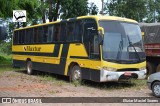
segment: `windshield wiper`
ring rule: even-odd
[[[136,54],[140,62],[141,60],[141,59],[135,47],[131,41],[130,40],[130,39],[128,35],[126,35],[128,39],[129,43],[129,46],[128,47],[131,45],[135,51]]]

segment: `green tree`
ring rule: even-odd
[[[63,0],[61,3],[61,18],[63,19],[67,19],[68,18],[80,16],[85,15],[87,15],[88,11],[88,4],[87,0]]]
[[[157,14],[157,18],[156,16],[157,22],[160,22],[160,0],[156,0],[155,3],[156,1],[155,5],[157,6],[155,6]]]
[[[155,16],[155,12],[156,6],[154,1],[152,0],[146,0],[147,4],[146,5],[147,14],[145,18],[145,22],[151,23],[149,22],[154,22],[156,17]]]
[[[105,5],[106,5],[105,11],[110,15],[113,15],[123,17],[130,18],[136,20],[140,22],[142,22],[146,15],[147,15],[146,2],[147,4],[146,0],[107,0]]]
[[[59,12],[61,3],[61,0],[47,0],[46,3],[48,3],[49,7],[48,6],[49,10],[48,15],[49,22],[56,21],[58,18],[60,14]]]
[[[91,4],[90,2],[89,10],[89,14],[92,15],[97,15],[99,10],[98,11],[98,7],[92,2]]]
[[[41,7],[40,1],[38,0],[0,0],[0,17],[4,19],[11,18],[12,18],[13,14],[13,10],[26,10],[27,12],[27,20],[28,18],[27,22],[30,22],[27,24],[33,24],[31,23],[35,21],[34,20],[38,21],[40,18],[40,17],[43,13],[43,11],[40,11]],[[25,26],[27,25],[21,24]]]
[[[5,19],[8,18],[12,17],[12,13],[14,9],[15,10],[17,7],[18,9],[18,5],[17,5],[19,1],[20,0],[0,0],[0,17]]]

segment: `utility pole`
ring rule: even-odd
[[[102,15],[104,15],[104,0],[100,0],[102,1]]]

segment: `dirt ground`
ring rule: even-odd
[[[93,82],[86,82],[81,85],[77,84],[70,83],[66,77],[59,76],[55,78],[54,74],[53,76],[53,80],[45,80],[48,78],[43,78],[42,76],[32,75],[27,75],[25,71],[5,71],[7,72],[0,73],[0,97],[153,97],[150,90],[146,87],[148,86],[142,88],[142,89],[132,87],[132,84],[130,84],[121,88],[118,88],[119,84],[115,83],[105,83],[101,84]],[[86,103],[88,104],[82,103],[78,104],[71,104],[76,106],[84,104],[83,105],[87,106],[90,105],[94,106],[95,105],[101,105],[101,106],[105,105],[109,105],[111,106],[115,104],[100,104],[102,103],[96,104],[92,104]],[[2,106],[6,106],[9,104],[0,104]],[[160,104],[151,104],[153,106],[156,105],[158,106]],[[70,104],[63,104],[64,105],[72,105]],[[12,104],[12,106],[13,106],[17,104]],[[24,104],[20,106],[26,106]],[[61,106],[62,104],[61,104],[56,104]],[[136,104],[130,104],[131,106]],[[123,105],[129,105],[127,104],[122,104]],[[93,84],[88,84],[88,83],[92,83]],[[35,104],[32,106],[36,106]],[[50,105],[52,104],[48,104],[46,105]],[[120,104],[116,104],[116,105],[120,105]],[[150,105],[150,104],[146,104],[146,105]]]

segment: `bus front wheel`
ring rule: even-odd
[[[76,81],[81,82],[81,76],[82,76],[80,67],[77,65],[75,65],[74,67],[73,65],[71,77],[71,81],[74,81],[72,82]]]
[[[27,63],[27,74],[32,75],[33,74],[32,63],[33,62],[29,61]]]

